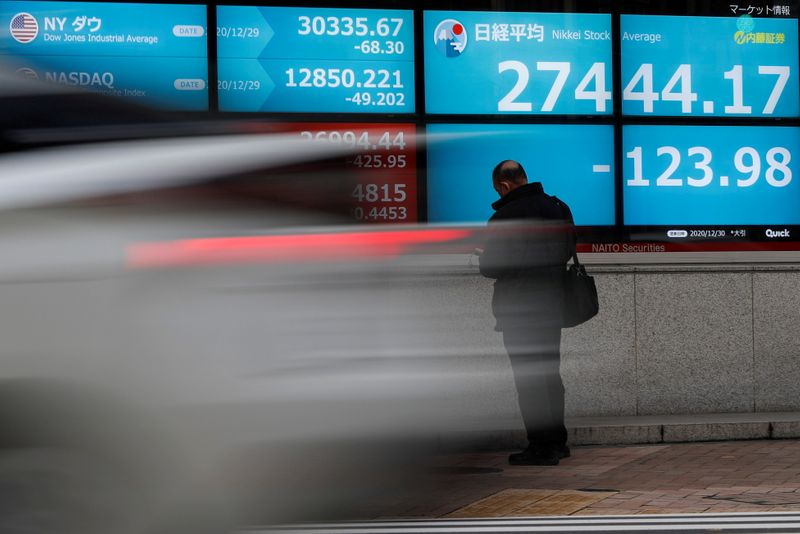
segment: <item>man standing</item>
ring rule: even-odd
[[[575,245],[574,227],[570,210],[563,202],[545,193],[540,182],[529,183],[523,167],[517,161],[507,160],[496,165],[492,176],[494,188],[501,198],[492,205],[495,212],[489,222],[490,236],[480,257],[480,271],[484,276],[495,279],[492,308],[512,365],[520,408],[530,444],[523,452],[511,454],[508,461],[513,465],[557,465],[560,459],[570,456],[564,422],[564,388],[560,373],[560,348],[563,301],[563,280],[566,266]]]

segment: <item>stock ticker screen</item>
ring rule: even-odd
[[[565,200],[571,208],[577,226],[613,226],[615,222],[614,181],[614,131],[611,125],[515,124],[434,124],[427,127],[431,137],[428,141],[428,216],[430,222],[484,222],[493,214],[491,204],[499,198],[491,182],[492,171],[498,162],[508,159],[518,160],[527,171],[530,181],[541,181],[546,192]],[[583,148],[579,151],[570,152],[566,148],[577,145]]]
[[[353,192],[355,219],[364,222],[483,222],[492,214],[491,170],[501,159],[521,160],[531,178],[571,205],[585,241],[800,241],[800,185],[797,177],[800,146],[800,97],[798,19],[800,6],[796,0],[779,3],[719,3],[588,0],[578,3],[548,1],[538,4],[542,12],[521,0],[508,0],[498,12],[489,0],[418,0],[314,2],[227,0],[180,4],[0,0],[0,59],[10,59],[18,73],[181,110],[212,110],[220,116],[295,123],[297,132],[359,147],[365,152],[350,163],[365,178]],[[424,143],[414,143],[417,133],[428,134]],[[216,36],[209,40],[207,26],[216,26]]]
[[[625,224],[637,226],[697,226],[800,225],[800,182],[795,178],[800,170],[797,157],[800,146],[800,128],[779,126],[689,126],[625,125],[623,131],[625,162],[623,167]]]
[[[800,147],[800,86],[798,80],[798,20],[791,17],[791,6],[772,8],[773,17],[755,17],[756,7],[730,5],[731,16],[620,15],[622,118],[622,221],[630,236],[642,235],[671,242],[690,240],[795,241],[800,218],[800,185],[797,181],[797,154]]]
[[[689,116],[800,117],[800,93],[797,79],[798,65],[798,31],[796,19],[762,19],[751,17],[700,17],[621,15],[621,41],[623,97],[623,113],[627,115],[648,116]]]
[[[303,139],[336,144],[359,149],[346,159],[346,165],[355,175],[350,214],[355,221],[367,223],[406,223],[417,222],[419,218],[417,198],[417,147],[415,139],[416,125],[406,123],[312,123],[294,122],[281,125],[283,129],[294,132]]]
[[[433,114],[555,114],[609,115],[613,112],[612,97],[612,51],[611,16],[606,14],[480,12],[426,11],[424,15],[426,112]]]
[[[78,87],[171,110],[208,111],[208,68],[206,7],[202,5],[139,4],[102,2],[0,1],[0,59],[9,64],[21,75],[56,83]]]
[[[217,13],[219,107],[221,111],[363,113],[406,114],[415,112],[414,34],[413,14],[411,10],[350,9],[297,7],[264,7],[220,6]]]

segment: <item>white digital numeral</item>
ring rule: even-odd
[[[783,147],[774,147],[767,152],[766,159],[769,165],[768,169],[765,176],[769,185],[780,188],[788,185],[792,180],[792,172],[788,165],[791,160],[791,154],[789,150]],[[780,180],[774,176],[777,170],[784,176]],[[777,160],[776,156],[781,156],[781,161]]]
[[[301,16],[297,18],[301,25],[301,27],[298,31],[298,35],[309,35],[311,32],[311,21],[310,17],[306,16]]]
[[[633,160],[633,170],[634,178],[627,181],[627,186],[649,186],[650,181],[643,178],[643,161],[642,154],[643,150],[642,147],[636,147],[625,155],[626,157]]]
[[[532,111],[532,104],[529,102],[515,102],[515,100],[524,90],[527,86],[530,78],[529,71],[526,65],[519,61],[509,60],[511,61],[504,61],[499,64],[499,73],[501,74],[509,70],[517,72],[518,78],[516,83],[509,93],[498,102],[498,111],[507,111],[528,112]]]
[[[575,90],[575,100],[595,100],[595,110],[598,112],[605,112],[607,107],[606,102],[612,100],[612,93],[606,90],[606,80],[605,63],[599,62],[593,64],[589,71],[579,84]],[[588,86],[594,79],[594,91],[587,90]]]
[[[392,35],[396,37],[400,32],[404,22],[405,21],[401,18],[391,18],[390,20],[395,26]]]
[[[752,114],[752,106],[744,106],[743,85],[743,70],[742,65],[735,65],[731,70],[724,73],[724,78],[732,81],[733,89],[733,105],[729,106],[725,106],[725,113],[736,114]]]
[[[537,62],[537,71],[554,71],[558,72],[555,80],[541,109],[544,112],[549,112],[553,110],[562,91],[565,85],[570,72],[570,62]]]
[[[670,146],[664,146],[657,149],[657,156],[667,155],[671,157],[671,162],[667,169],[656,179],[656,186],[673,187],[679,187],[683,185],[681,178],[673,178],[673,175],[680,165],[681,157],[680,153],[677,148]]]
[[[790,66],[758,66],[758,74],[777,75],[778,77],[772,91],[766,104],[763,110],[763,114],[772,114],[774,111],[790,76]]]
[[[785,147],[773,147],[768,150],[765,157],[768,167],[765,173],[765,178],[768,185],[777,188],[785,187],[792,182],[793,172],[789,165],[792,159],[791,151]],[[737,178],[736,187],[745,188],[755,185],[760,178],[763,165],[762,156],[755,147],[743,147],[738,149],[734,156],[734,167],[743,177]],[[702,177],[686,177],[687,186],[699,188],[710,186],[714,179],[714,172],[711,167],[713,156],[709,148],[701,146],[688,148],[687,153],[689,157],[700,156],[700,160],[694,162],[694,168],[703,172]],[[656,187],[683,187],[683,180],[674,176],[681,163],[681,153],[676,147],[664,146],[656,148],[656,156],[668,156],[670,160],[668,167],[656,180]],[[633,161],[633,178],[627,181],[627,186],[649,186],[651,181],[644,179],[643,168],[643,147],[636,147],[625,156]],[[727,176],[721,176],[719,186],[724,187],[729,185]]]
[[[737,187],[749,187],[755,184],[760,176],[761,166],[761,161],[760,156],[757,150],[751,147],[742,147],[736,153],[734,159],[734,163],[737,170],[742,173],[750,173],[749,177],[745,179],[737,179]],[[749,156],[750,162],[749,164],[744,161],[745,156]]]
[[[623,99],[631,101],[643,101],[643,111],[646,113],[651,113],[655,110],[653,103],[659,99],[659,95],[653,91],[653,64],[642,64],[623,91]],[[642,91],[635,91],[640,79],[642,83]]]
[[[691,91],[691,65],[687,64],[681,64],[678,68],[661,93],[661,99],[664,101],[676,101],[681,102],[681,113],[692,113],[692,103],[698,100],[697,94]],[[673,92],[674,88],[680,81],[680,92]]]
[[[695,187],[703,187],[707,186],[712,182],[714,175],[712,170],[709,165],[712,159],[712,153],[708,148],[699,146],[689,148],[688,153],[689,156],[700,155],[703,159],[700,161],[695,163],[695,169],[704,171],[703,177],[699,179],[687,177],[687,185]]]

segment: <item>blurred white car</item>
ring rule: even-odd
[[[409,226],[373,227],[351,225],[341,215],[353,190],[349,175],[336,163],[353,148],[283,133],[238,135],[234,124],[172,120],[87,95],[1,81],[0,116],[34,117],[2,123],[4,153],[0,154],[0,453],[0,533],[223,532],[242,522],[308,519],[342,514],[362,496],[403,478],[417,456],[434,449],[439,433],[477,424],[459,414],[459,393],[480,378],[480,370],[462,364],[481,349],[469,335],[479,312],[450,307],[440,288],[449,271],[426,254],[454,246],[470,251],[475,237],[471,228]],[[84,118],[74,125],[62,113]]]

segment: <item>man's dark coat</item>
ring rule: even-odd
[[[567,206],[556,198],[545,193],[541,183],[535,182],[518,187],[494,203],[495,213],[489,221],[489,236],[480,259],[480,271],[484,276],[495,279],[493,299],[492,303],[498,330],[537,328],[560,328],[565,267],[574,250],[574,229],[571,212]]]

